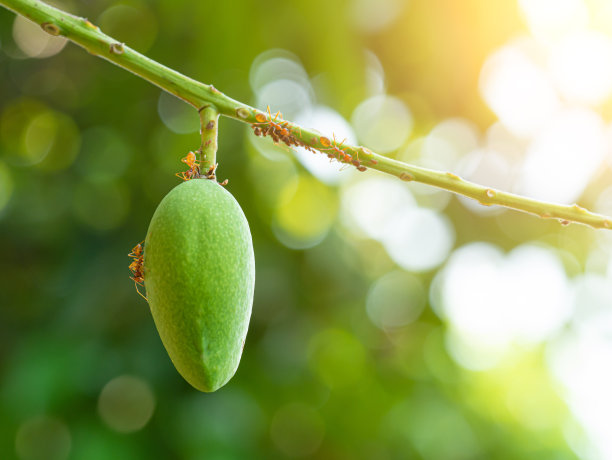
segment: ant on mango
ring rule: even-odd
[[[132,272],[132,276],[129,278],[134,281],[136,290],[141,297],[143,297],[147,301],[149,300],[142,294],[138,288],[138,284],[144,287],[144,269],[143,265],[144,261],[144,241],[135,246],[128,255],[130,257],[133,259],[129,266],[130,271]]]

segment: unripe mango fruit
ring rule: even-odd
[[[157,207],[150,224],[144,246],[144,273],[146,292],[153,318],[162,341],[175,367],[187,382],[200,391],[211,392],[226,384],[237,370],[246,336],[251,313],[254,288],[255,270],[252,241],[248,223],[238,203],[230,193],[214,181],[206,179],[194,179],[183,182],[168,193]]]

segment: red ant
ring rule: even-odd
[[[321,150],[331,150],[337,154],[337,158],[339,161],[347,163],[350,162],[353,158],[350,154],[345,151],[348,147],[341,148],[337,146],[344,144],[346,138],[339,142],[335,139],[335,134],[333,134],[333,141],[331,141],[325,137],[320,137],[321,144],[329,148]],[[330,151],[327,156],[333,155]]]
[[[270,135],[275,143],[283,142],[289,146],[294,145],[300,145],[299,141],[295,138],[287,127],[289,122],[285,120],[282,120],[282,114],[278,110],[274,116],[271,113],[270,107],[267,105],[267,116],[260,112],[255,115],[256,123],[252,124],[255,135],[260,136],[265,136]]]
[[[134,282],[135,288],[139,295],[144,299],[148,301],[146,297],[142,294],[138,288],[138,284],[144,287],[144,273],[143,269],[144,257],[144,241],[137,244],[128,255],[130,257],[133,259],[129,266],[130,271],[132,272],[132,276],[130,277]]]
[[[190,151],[187,156],[181,159],[182,162],[188,165],[190,169],[188,171],[184,171],[174,174],[178,177],[185,181],[193,179],[199,177],[200,173],[200,163],[197,159],[195,153]]]
[[[281,137],[289,136],[290,134],[289,130],[285,128],[287,127],[289,121],[283,120],[281,112],[277,111],[272,120],[272,116],[271,111],[269,106],[267,106],[268,117],[268,121],[270,125],[274,127],[277,132],[277,134]],[[277,122],[280,116],[280,123]]]

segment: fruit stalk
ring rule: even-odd
[[[315,131],[285,120],[274,118],[261,111],[233,99],[222,93],[212,86],[196,81],[141,54],[105,34],[87,19],[74,16],[37,0],[0,0],[0,5],[37,23],[49,34],[63,36],[95,55],[105,59],[133,73],[181,99],[199,110],[205,107],[216,110],[220,114],[250,124],[254,127],[259,135],[271,135],[275,142],[283,142],[290,146],[301,146],[312,152],[318,151],[344,163],[353,164],[360,172],[370,168],[396,176],[402,180],[420,182],[471,198],[487,206],[497,205],[545,218],[558,220],[561,224],[578,223],[597,228],[612,229],[612,218],[592,212],[576,204],[566,205],[542,201],[483,186],[466,180],[452,173],[428,169],[405,163],[377,154],[365,148],[335,142],[331,144],[328,138]]]
[[[199,109],[200,119],[200,123],[201,145],[200,149],[201,159],[201,171],[216,170],[216,154],[218,146],[218,128],[219,112],[212,106],[204,106]]]

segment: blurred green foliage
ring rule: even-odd
[[[238,199],[250,223],[256,254],[257,276],[253,317],[241,365],[231,383],[214,394],[199,394],[178,376],[163,348],[146,305],[129,279],[127,252],[143,238],[156,205],[177,182],[174,173],[183,169],[179,159],[198,146],[197,115],[166,101],[158,89],[70,44],[59,54],[45,59],[26,59],[12,40],[14,14],[0,11],[0,458],[90,459],[131,458],[223,459],[308,457],[326,459],[468,459],[479,458],[556,460],[575,457],[564,441],[561,422],[568,414],[543,369],[541,349],[533,352],[529,362],[490,373],[467,371],[450,359],[445,344],[445,326],[427,304],[417,320],[387,332],[369,320],[364,302],[371,282],[397,267],[376,241],[351,237],[338,221],[338,190],[309,176],[297,162],[275,162],[256,154],[244,125],[224,119],[220,123],[219,179],[230,178],[228,189]],[[250,65],[260,53],[277,47],[297,54],[309,75],[325,77],[317,98],[346,117],[365,96],[364,47],[378,54],[388,78],[388,91],[411,105],[418,136],[447,116],[466,116],[483,128],[494,119],[479,98],[475,82],[482,59],[515,29],[518,14],[512,2],[413,1],[389,27],[368,34],[347,20],[349,2],[311,1],[284,2],[155,0],[119,2],[94,0],[61,4],[63,8],[99,24],[104,31],[166,65],[215,86],[237,100],[254,103],[249,81]],[[455,226],[456,246],[480,239],[507,248],[534,238],[578,254],[587,242],[587,229],[571,228],[560,238],[555,224],[511,213],[496,220],[471,214],[454,199],[445,212]],[[540,404],[550,420],[531,425],[507,403],[511,397]],[[304,238],[327,235],[308,249],[289,249],[278,227]],[[298,173],[303,187],[297,194],[287,192],[287,180]],[[436,272],[431,271],[415,275],[427,289]],[[163,123],[159,108],[168,102],[171,121]],[[470,11],[484,20],[463,24]],[[313,193],[322,208],[308,206]],[[284,190],[290,197],[275,207]]]

